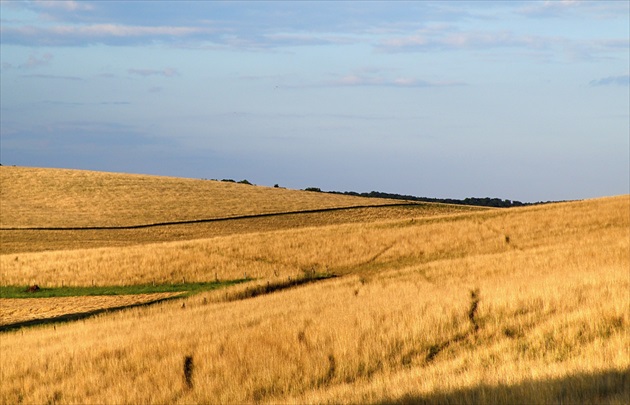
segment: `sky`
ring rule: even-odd
[[[626,1],[410,1],[404,2],[276,1],[0,1],[0,162],[4,165],[69,168],[198,178],[247,180],[259,185],[295,188],[317,187],[327,191],[378,191],[436,198],[492,197],[527,202],[579,199],[630,193],[630,2]]]

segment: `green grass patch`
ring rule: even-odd
[[[158,284],[119,286],[88,286],[74,287],[70,286],[60,287],[40,287],[34,292],[30,286],[0,286],[0,298],[40,298],[63,297],[86,296],[101,296],[142,294],[172,292],[182,292],[182,296],[188,296],[202,291],[206,291],[225,287],[252,280],[250,279],[238,279],[234,280],[213,282],[169,284]]]

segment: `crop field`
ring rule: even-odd
[[[50,291],[119,285],[131,287],[242,281],[142,307],[139,294],[42,298],[0,298],[1,315],[33,320],[99,308],[126,306],[118,303],[98,304],[99,300],[130,300],[129,308],[62,323],[48,323],[0,332],[0,402],[5,403],[435,403],[628,403],[630,396],[630,195],[509,209],[483,209],[433,204],[385,207],[360,198],[359,208],[126,230],[62,230],[55,234],[26,230],[2,230],[2,289],[37,285]],[[228,212],[214,211],[213,217],[353,206],[333,195],[286,190],[305,202],[286,205],[266,195],[282,190],[260,188],[260,195],[233,203]],[[118,200],[107,189],[109,212],[98,219],[75,220],[73,227],[126,223],[120,218],[112,221],[117,205],[125,206],[128,223],[160,222],[172,218],[205,218],[202,204],[159,216],[132,212],[124,195]],[[5,177],[2,181],[2,227],[38,227],[48,204],[32,205],[5,222]],[[46,226],[61,226],[65,208],[58,207]],[[32,189],[22,197],[13,185],[12,199],[45,198]],[[177,179],[165,179],[164,187],[177,189]],[[258,187],[230,184],[237,191]],[[67,184],[62,172],[56,172],[57,182]],[[159,190],[160,178],[146,180]],[[257,205],[250,198],[270,199]],[[198,181],[205,186],[221,182]],[[114,175],[123,184],[124,175]]]

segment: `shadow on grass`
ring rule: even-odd
[[[289,278],[283,281],[269,282],[265,285],[259,285],[248,288],[242,291],[237,292],[230,295],[226,295],[225,301],[229,302],[252,298],[262,295],[269,294],[279,291],[296,287],[302,285],[316,282],[332,278],[338,277],[337,275],[328,273],[323,274],[319,273],[308,273],[303,276],[295,278]]]
[[[548,404],[600,404],[613,403],[626,404],[630,403],[630,368],[623,370],[612,370],[595,373],[580,373],[561,378],[545,380],[528,380],[515,385],[481,385],[469,388],[446,392],[437,392],[425,395],[414,396],[410,395],[381,402],[383,404],[397,405],[408,404]]]

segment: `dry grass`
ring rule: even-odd
[[[61,326],[5,333],[0,341],[2,359],[0,396],[2,403],[377,403],[626,403],[630,392],[629,324],[630,197],[619,197],[526,208],[358,224],[348,224],[216,237],[211,239],[118,248],[32,253],[0,256],[3,283],[39,282],[83,285],[94,278],[99,284],[118,279],[127,283],[184,278],[202,281],[219,277],[242,277],[245,270],[263,281],[300,274],[305,268],[327,269],[346,276],[242,301],[221,302],[224,291],[207,292],[187,299],[183,310],[180,303],[164,303]],[[479,327],[476,332],[469,318],[471,304],[470,291],[478,288],[481,296],[474,318]],[[195,361],[190,387],[183,377],[184,358],[190,356]]]
[[[365,274],[386,269],[390,270],[415,264],[483,254],[535,248],[549,249],[550,242],[572,237],[580,229],[589,229],[588,236],[599,238],[599,244],[620,242],[620,235],[610,233],[608,228],[592,229],[599,226],[601,219],[597,207],[605,207],[609,212],[610,225],[628,221],[624,207],[628,199],[615,199],[554,205],[553,211],[546,206],[515,210],[496,210],[464,214],[368,223],[349,224],[237,235],[200,240],[154,244],[117,248],[59,251],[0,256],[3,285],[23,285],[38,284],[42,286],[79,285],[98,285],[163,283],[198,282],[243,278],[244,275],[265,280],[300,275],[306,269],[343,274],[351,272]]]
[[[79,313],[84,313],[106,309],[144,304],[183,294],[179,292],[169,292],[167,293],[159,293],[124,295],[110,296],[57,297],[53,298],[22,298],[16,299],[0,298],[0,326],[34,320],[41,320]]]
[[[374,199],[265,187],[214,181],[141,175],[120,174],[62,169],[47,169],[0,166],[1,210],[0,227],[64,227],[123,226],[280,212],[327,208],[400,203],[394,200]]]
[[[484,210],[477,207],[473,207],[439,204],[415,204],[406,206],[355,208],[347,210],[310,213],[290,214],[268,217],[243,218],[224,221],[176,225],[136,229],[78,230],[0,230],[0,254],[11,254],[57,250],[82,249],[104,247],[119,247],[153,243],[188,240],[240,234],[341,224],[350,223],[367,223],[387,220],[416,218]]]

